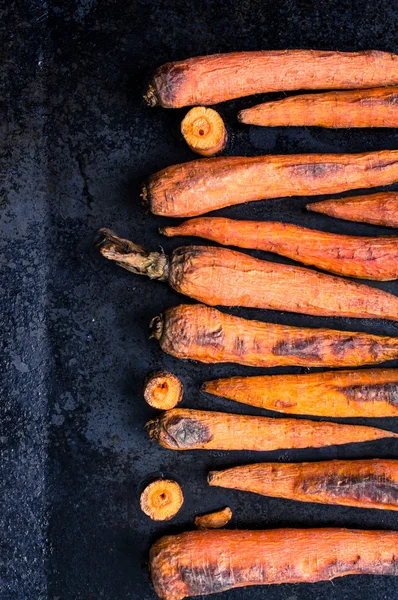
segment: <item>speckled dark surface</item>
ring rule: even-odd
[[[2,122],[6,179],[1,200],[2,339],[1,374],[2,432],[5,503],[0,513],[5,533],[0,596],[2,600],[154,600],[145,564],[149,545],[162,534],[191,528],[195,514],[229,505],[234,512],[230,526],[264,528],[285,525],[397,528],[395,513],[296,503],[207,487],[205,478],[208,469],[260,460],[311,460],[336,457],[398,457],[397,441],[386,440],[357,446],[275,453],[169,452],[150,442],[143,425],[155,413],[142,401],[142,382],[149,370],[168,368],[181,377],[186,389],[184,406],[247,412],[257,411],[198,392],[201,380],[235,373],[254,374],[254,369],[230,366],[211,366],[182,362],[162,354],[156,342],[148,340],[148,320],[164,308],[186,300],[162,284],[138,278],[101,259],[90,246],[94,233],[100,226],[111,226],[119,233],[151,248],[173,249],[185,240],[166,240],[157,235],[157,227],[168,221],[144,214],[139,202],[140,179],[169,164],[195,158],[180,138],[179,123],[185,111],[149,110],[141,100],[146,81],[155,67],[166,61],[220,51],[295,47],[350,50],[373,48],[398,52],[398,7],[395,1],[306,0],[184,1],[79,0],[68,2],[21,0],[2,4],[0,23],[7,41],[3,56],[7,81]],[[318,129],[264,129],[237,125],[236,112],[255,101],[251,97],[219,106],[231,132],[228,154],[291,153],[306,151],[357,151],[398,147],[397,131],[330,131]],[[214,595],[214,599],[327,600],[398,598],[398,581],[392,578],[362,576],[309,585],[287,585],[237,590]],[[290,221],[336,232],[383,234],[386,229],[334,220],[304,212],[305,199],[281,199],[222,211],[227,216]],[[186,500],[173,522],[155,525],[140,512],[138,500],[143,484],[161,473],[180,481]],[[397,335],[397,325],[380,321],[325,319],[237,309],[230,312],[282,323],[332,327]],[[371,423],[398,431],[394,420]],[[396,282],[378,286],[398,294]]]

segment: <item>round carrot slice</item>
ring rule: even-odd
[[[183,392],[183,385],[177,376],[171,373],[165,372],[161,372],[148,377],[145,383],[144,390],[144,397],[147,403],[151,406],[158,409],[165,410],[173,408],[182,400]]]
[[[172,480],[164,480],[160,479],[153,482],[148,485],[141,494],[140,505],[143,512],[153,520],[161,521],[170,519],[177,514],[183,503],[183,496],[182,491],[178,483]]]
[[[181,124],[181,131],[187,143],[191,150],[204,156],[211,156],[223,150],[227,141],[227,132],[223,121],[221,117],[215,110],[201,106],[191,109],[186,115]]]

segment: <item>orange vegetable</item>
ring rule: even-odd
[[[141,494],[140,503],[142,511],[153,520],[159,521],[171,519],[179,510],[183,503],[183,496],[182,491],[178,483],[172,480],[167,480],[159,479],[149,484]]]
[[[372,427],[312,421],[303,419],[273,418],[218,412],[176,408],[167,411],[147,424],[149,436],[165,448],[173,450],[235,450],[268,451],[281,449],[319,447],[377,440],[377,439],[398,437],[396,433]]]
[[[291,528],[262,531],[229,530],[211,531],[193,531],[160,538],[151,548],[149,558],[151,578],[157,594],[162,600],[180,600],[189,596],[205,595],[251,585],[311,582],[333,579],[342,576],[355,574],[398,575],[397,553],[398,541],[398,531],[371,531],[330,528],[296,529]]]
[[[156,215],[172,217],[187,217],[199,215],[221,208],[251,201],[271,198],[293,196],[306,196],[337,193],[357,188],[368,188],[390,184],[398,181],[398,149],[358,154],[308,154],[244,157],[224,157],[196,160],[191,162],[170,166],[151,176],[142,189],[143,203]]]
[[[151,406],[158,409],[165,410],[175,407],[182,399],[183,393],[183,387],[181,382],[177,376],[171,373],[161,372],[152,375],[147,378],[144,389],[144,397],[147,403]]]
[[[205,392],[261,408],[283,413],[333,417],[398,417],[398,369],[367,369],[351,371],[331,371],[297,375],[271,375],[248,377],[233,377],[204,382],[201,389]]]
[[[383,87],[372,89],[298,95],[271,102],[264,103],[242,110],[238,115],[239,121],[248,124],[264,126],[316,126],[332,128],[379,127],[398,127],[398,87]]]
[[[246,491],[272,497],[285,498],[296,501],[353,506],[360,508],[373,508],[387,510],[398,510],[398,460],[386,460],[378,459],[364,460],[337,460],[307,463],[264,463],[247,465],[209,473],[208,480],[209,485]]]
[[[181,130],[186,142],[192,151],[205,156],[212,156],[222,151],[227,143],[227,133],[222,118],[215,110],[201,106],[191,109],[184,118],[181,124]]]
[[[233,305],[303,313],[312,315],[381,318],[398,320],[398,297],[382,290],[299,267],[263,261],[241,253],[224,248],[191,246],[176,248],[169,259],[164,253],[150,252],[128,241],[117,237],[111,231],[103,229],[100,233],[98,244],[101,254],[127,270],[155,279],[166,280],[174,290],[210,305]]]
[[[163,227],[160,232],[168,237],[177,236],[194,236],[204,238],[225,245],[267,251],[282,255],[305,264],[309,265],[344,276],[377,280],[392,280],[398,278],[398,236],[361,237],[322,232],[287,223],[271,222],[246,221],[215,217],[199,217],[184,222],[177,226]]]
[[[303,328],[267,323],[236,317],[202,305],[180,305],[168,309],[159,316],[154,318],[151,323],[153,337],[158,340],[163,351],[178,358],[196,360],[206,363],[218,363],[229,362],[261,367],[283,366],[332,367],[357,366],[378,363],[398,358],[398,337],[377,336],[364,333],[345,332],[329,329]]]
[[[351,221],[362,222],[391,227],[398,227],[398,192],[391,191],[374,194],[351,197],[334,200],[329,200],[313,203],[306,206],[307,210],[322,213],[334,217]]]
[[[216,529],[224,527],[230,520],[232,516],[232,511],[228,506],[223,509],[218,511],[195,517],[195,526],[199,529]]]
[[[391,53],[376,51],[344,52],[305,50],[277,50],[273,51],[235,52],[196,57],[164,64],[156,70],[149,86],[145,99],[150,106],[160,105],[165,108],[177,108],[193,105],[210,105],[240,97],[261,93],[289,90],[312,89],[344,89],[367,88],[398,84],[398,57]]]

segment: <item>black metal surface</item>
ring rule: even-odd
[[[395,1],[312,0],[217,2],[80,0],[58,3],[28,0],[3,4],[1,21],[7,41],[4,66],[9,85],[5,95],[5,164],[7,171],[2,202],[2,375],[2,434],[5,478],[3,580],[0,597],[5,600],[155,599],[145,566],[149,545],[162,534],[191,528],[195,514],[229,505],[234,512],[230,527],[341,526],[364,528],[396,528],[395,513],[296,503],[207,487],[206,472],[211,468],[267,460],[312,460],[339,457],[398,457],[397,441],[387,440],[354,446],[270,453],[170,452],[149,441],[143,425],[155,412],[144,404],[141,385],[148,372],[161,368],[175,372],[185,382],[184,406],[256,413],[254,409],[199,393],[199,384],[205,379],[232,374],[254,374],[262,371],[230,365],[208,366],[180,361],[162,354],[156,342],[148,340],[148,320],[165,308],[186,300],[165,285],[138,278],[101,259],[91,248],[92,235],[101,226],[112,226],[118,234],[156,250],[160,243],[167,251],[188,241],[183,239],[167,240],[157,234],[157,227],[169,221],[144,214],[139,202],[140,179],[170,164],[195,158],[180,138],[179,123],[186,110],[147,109],[141,100],[147,78],[163,62],[195,55],[223,51],[293,47],[350,50],[373,48],[398,52],[398,8]],[[321,129],[244,127],[236,122],[236,112],[259,99],[248,98],[218,106],[230,129],[229,154],[361,151],[398,147],[398,134],[393,130],[330,131]],[[242,589],[215,595],[213,599],[332,600],[398,597],[398,582],[392,578],[362,576],[309,585],[289,585]],[[232,217],[283,220],[335,232],[382,234],[392,230],[340,221],[304,212],[305,198],[260,202],[219,212]],[[138,498],[144,483],[161,473],[175,478],[182,485],[186,501],[177,517],[167,524],[154,524],[140,512]],[[322,326],[397,335],[397,325],[374,320],[325,319],[238,309],[232,313],[292,325]],[[375,420],[370,423],[398,431],[395,420]],[[372,284],[398,294],[397,283]]]

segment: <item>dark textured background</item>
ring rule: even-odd
[[[1,404],[4,414],[0,441],[4,451],[5,503],[0,513],[5,533],[2,560],[1,600],[108,600],[155,599],[145,566],[149,545],[162,534],[191,528],[195,514],[229,504],[234,512],[230,527],[337,526],[396,528],[397,516],[390,512],[297,503],[207,487],[205,477],[208,469],[260,460],[311,460],[336,457],[398,457],[398,442],[389,440],[360,445],[291,452],[255,453],[198,452],[172,453],[149,442],[143,425],[155,413],[142,401],[142,381],[149,371],[166,367],[182,377],[186,390],[184,406],[256,413],[248,407],[206,396],[198,391],[201,380],[237,373],[254,375],[256,369],[234,366],[209,366],[179,361],[162,354],[156,342],[148,340],[148,320],[162,309],[186,300],[162,284],[138,278],[101,259],[91,248],[92,235],[100,226],[111,226],[120,234],[156,250],[160,243],[167,251],[185,241],[161,239],[156,228],[168,220],[144,214],[139,202],[140,179],[170,164],[195,158],[180,138],[179,123],[186,110],[147,109],[141,100],[148,76],[161,63],[199,54],[233,50],[303,48],[356,50],[372,48],[398,52],[398,7],[396,1],[304,0],[181,1],[83,0],[51,2],[21,0],[2,4],[0,23],[6,44],[2,53],[6,78],[2,121],[5,183],[2,193],[1,248],[2,372]],[[393,130],[334,131],[298,128],[261,129],[237,124],[236,111],[259,100],[250,98],[218,106],[230,130],[229,154],[359,151],[398,147],[398,134]],[[291,600],[389,599],[398,597],[398,582],[392,578],[362,576],[309,585],[285,585],[231,591],[213,598]],[[221,211],[225,215],[244,218],[279,219],[332,231],[363,234],[389,233],[386,229],[334,220],[304,212],[305,198],[268,201]],[[161,474],[176,478],[184,488],[185,504],[174,520],[166,524],[154,524],[139,511],[138,497],[144,483]],[[397,324],[367,320],[320,319],[261,311],[230,309],[233,313],[282,323],[332,327],[397,335]],[[371,422],[398,431],[395,421]],[[378,286],[398,294],[397,283]]]

